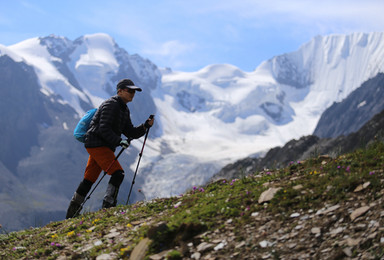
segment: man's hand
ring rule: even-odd
[[[123,140],[120,142],[120,146],[121,146],[125,149],[129,147],[130,143],[129,144],[128,140]]]
[[[147,130],[148,129],[153,125],[154,121],[154,115],[150,115],[150,117],[145,121],[144,126]]]

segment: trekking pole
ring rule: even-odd
[[[74,216],[78,216],[76,215],[79,214],[87,200],[90,199],[91,196],[97,187],[108,172],[112,166],[114,164],[125,149],[123,146],[122,148],[118,154],[111,163],[100,179],[90,193],[83,202],[79,208],[74,215]]]
[[[133,186],[135,182],[135,180],[137,173],[138,169],[141,159],[141,158],[143,154],[144,147],[148,136],[149,130],[151,128],[148,128],[146,132],[141,151],[139,154],[139,158],[134,175],[130,189],[127,201],[126,200],[126,205],[128,205],[130,196],[132,191]],[[153,118],[153,115],[151,115],[150,118]]]

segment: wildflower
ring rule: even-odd
[[[51,236],[53,238],[57,238],[58,236],[59,235],[55,234]]]
[[[70,231],[72,232],[68,232],[67,235],[69,237],[73,236],[74,235],[74,231]]]
[[[368,173],[370,174],[368,175],[372,175],[375,174],[375,173],[376,172],[372,171]]]
[[[269,171],[265,174],[270,175],[271,175],[271,172]]]
[[[91,233],[93,231],[91,229],[87,229],[86,231],[87,233]]]
[[[347,166],[346,171],[346,172],[350,172],[350,166]]]
[[[130,247],[125,247],[127,248],[121,248],[120,251],[120,255],[124,256],[126,253],[126,251],[130,250]]]
[[[199,189],[200,192],[204,192],[205,190],[202,188]]]
[[[55,242],[51,242],[51,246],[55,246]]]
[[[193,188],[194,192],[197,188],[195,185]]]
[[[94,225],[99,221],[101,220],[98,218],[92,221],[93,226]]]
[[[226,182],[226,180],[223,180],[224,185]]]
[[[340,167],[342,166],[337,166],[338,169],[342,168]]]
[[[132,228],[133,227],[132,224],[128,223],[126,226],[129,228]]]

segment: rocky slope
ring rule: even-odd
[[[329,156],[319,156],[300,162],[291,163],[288,167],[277,170],[256,172],[241,179],[219,180],[204,187],[196,187],[181,196],[138,203],[85,214],[75,219],[51,223],[44,227],[9,233],[4,230],[0,236],[0,257],[6,259],[183,259],[381,259],[384,255],[384,209],[384,143],[377,141],[365,148],[333,158]]]

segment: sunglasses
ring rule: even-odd
[[[135,90],[126,88],[122,90],[126,91],[127,91],[127,92],[132,94],[135,93]]]

